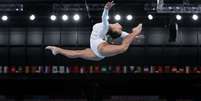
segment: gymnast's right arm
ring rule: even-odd
[[[102,16],[102,22],[104,25],[108,25],[109,23],[107,18],[109,11],[108,9],[104,8],[104,10]]]
[[[105,5],[104,10],[102,16],[102,20],[103,24],[107,26],[108,25],[109,25],[108,19],[107,19],[109,11],[112,7],[113,6],[114,6],[113,0],[112,2],[109,2]]]

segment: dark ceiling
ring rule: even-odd
[[[60,16],[65,13],[66,13],[71,16],[75,13],[78,13],[82,15],[82,22],[83,26],[90,25],[100,21],[100,17],[102,13],[102,9],[104,5],[108,0],[0,0],[0,5],[4,5],[15,4],[13,5],[23,4],[23,11],[0,11],[0,16],[5,14],[9,16],[10,17],[8,22],[10,26],[23,26],[32,25],[39,26],[51,25],[48,23],[52,23],[49,20],[49,15],[53,14],[53,13],[59,16]],[[128,13],[134,15],[135,19],[132,23],[137,23],[141,22],[145,23],[149,26],[151,25],[164,26],[168,25],[170,20],[176,15],[172,14],[158,14],[155,12],[149,12],[144,10],[145,3],[146,4],[156,3],[157,0],[113,0],[116,4],[112,9],[110,12],[110,15],[120,14],[125,17]],[[190,15],[182,14],[184,16],[183,21],[179,22],[181,25],[192,26],[198,26],[200,22],[194,23],[190,23],[189,25],[189,19]],[[31,24],[29,20],[27,20],[30,14],[35,14],[38,18],[38,20],[33,23],[32,22]],[[163,0],[166,2],[164,3],[169,3],[174,4],[183,3],[183,0]],[[146,18],[149,13],[152,13],[155,17],[154,21],[149,22]],[[201,0],[187,0],[190,2],[188,3],[197,4],[201,4]],[[56,25],[60,26],[62,22],[63,21],[59,20],[53,25],[56,26]],[[64,8],[73,7],[76,8],[73,10],[65,9],[66,10],[61,10],[61,8]],[[85,3],[87,3],[89,7],[89,13],[86,9],[86,7]],[[0,23],[0,26],[5,25],[4,21],[3,23]],[[59,5],[59,6],[55,8],[54,6],[55,4]],[[125,21],[121,21],[126,25],[127,24]],[[65,26],[72,25],[68,23],[67,23]],[[91,17],[90,19],[88,15],[92,16]],[[78,8],[80,10],[74,10]],[[92,6],[96,8],[94,8],[90,7]]]
[[[50,2],[81,2],[85,0],[0,0],[0,3],[8,3],[19,2],[28,3],[32,2],[32,3],[34,2],[36,3],[47,2],[45,3]],[[122,2],[120,3],[124,2],[123,3],[129,2],[128,3],[130,2],[137,3],[152,2],[156,2],[158,0],[113,0],[113,1],[118,2]],[[169,3],[182,3],[183,1],[187,1],[191,3],[200,3],[201,1],[199,0],[164,0],[164,2]],[[103,2],[112,1],[110,0],[86,0],[89,2],[95,2],[95,3],[99,2]]]

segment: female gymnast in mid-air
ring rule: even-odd
[[[87,60],[98,61],[104,59],[105,57],[109,57],[124,53],[125,52],[127,51],[130,45],[139,35],[141,32],[142,28],[142,24],[139,24],[137,27],[133,28],[131,33],[129,33],[122,31],[122,26],[118,23],[113,24],[109,24],[107,17],[110,9],[114,6],[113,0],[112,2],[109,2],[105,5],[104,10],[102,16],[102,22],[100,23],[98,23],[93,26],[93,30],[90,37],[90,48],[88,48],[81,50],[73,50],[63,49],[58,47],[52,46],[47,46],[46,48],[47,50],[51,50],[53,55],[61,54],[69,58],[81,58]],[[123,40],[121,44],[117,45],[111,44],[106,41],[105,40],[107,34],[111,34],[109,33],[115,33],[119,35]]]

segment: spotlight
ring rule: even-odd
[[[4,15],[1,17],[2,21],[7,21],[8,20],[8,16]]]
[[[114,16],[116,17],[114,17],[116,21],[120,21],[121,20],[121,16],[118,14],[116,15]]]
[[[56,20],[56,16],[55,15],[51,15],[50,18],[53,22],[54,21]]]
[[[130,21],[134,18],[133,17],[132,15],[127,15],[127,17],[126,17],[128,21]]]
[[[175,8],[179,10],[180,8],[181,7],[177,7]]]
[[[33,15],[29,15],[31,16],[29,17],[31,21],[35,20],[35,15],[31,14]]]
[[[192,19],[196,21],[196,19],[197,21],[199,17],[197,16],[199,15],[194,14],[193,16],[192,14]]]
[[[173,8],[170,6],[167,8],[171,10]]]
[[[176,14],[176,18],[178,21],[182,19],[182,16],[178,14],[177,16]]]
[[[19,11],[18,7],[17,9],[16,7],[16,11]]]
[[[64,21],[67,21],[68,19],[68,17],[65,13],[62,17],[63,22]]]
[[[149,20],[153,20],[153,15],[149,14],[148,17]]]
[[[73,18],[75,21],[79,21],[80,17],[78,14],[75,14],[73,17]]]

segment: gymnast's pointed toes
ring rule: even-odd
[[[46,50],[51,48],[48,46],[45,47]]]
[[[49,49],[55,48],[52,46],[48,46],[44,48],[48,50]]]
[[[142,27],[143,24],[141,22],[138,26],[138,27]]]

